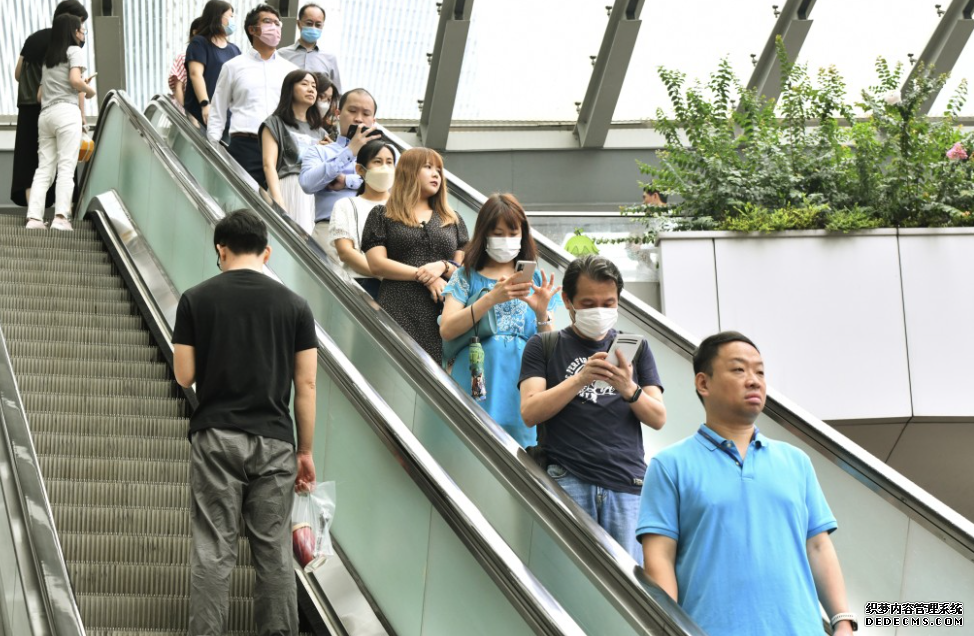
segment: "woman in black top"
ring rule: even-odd
[[[41,106],[37,99],[38,89],[41,82],[43,62],[51,39],[51,27],[36,32],[27,38],[23,46],[14,72],[18,85],[18,114],[13,162],[13,172],[11,184],[11,201],[20,206],[27,206],[34,174],[38,166],[38,149],[39,143],[38,122]],[[87,9],[77,0],[64,0],[56,6],[53,17],[65,14],[77,16],[84,23],[88,18]],[[46,207],[54,206],[54,186],[52,185],[46,194]]]
[[[370,212],[362,234],[362,247],[373,275],[382,278],[377,301],[439,364],[441,360],[442,346],[437,319],[442,309],[442,293],[447,282],[463,258],[463,248],[468,241],[467,229],[463,221],[449,205],[442,160],[437,152],[425,148],[414,148],[403,153],[396,168],[395,179],[386,205],[377,207]]]

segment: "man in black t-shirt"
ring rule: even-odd
[[[311,452],[314,430],[317,341],[314,318],[306,301],[261,272],[270,255],[265,224],[251,212],[240,209],[216,224],[214,242],[221,274],[186,291],[179,301],[173,337],[175,377],[180,386],[189,387],[195,382],[199,405],[190,419],[191,462],[190,467],[192,538],[189,634],[223,635],[227,617],[230,574],[237,559],[238,520],[242,517],[249,541],[256,575],[254,614],[258,634],[298,634],[296,590],[291,561],[290,516],[294,491],[310,490],[316,479]],[[289,403],[292,382],[297,433],[297,454]]]
[[[608,349],[618,333],[613,329],[617,319],[617,304],[624,283],[617,267],[605,257],[588,255],[571,262],[564,276],[562,297],[574,324],[558,333],[557,344],[546,359],[542,337],[536,334],[525,346],[519,380],[522,418],[528,426],[545,424],[539,443],[548,458],[547,473],[640,564],[643,556],[635,535],[642,481],[646,468],[640,422],[658,431],[665,423],[666,413],[662,398],[662,386],[653,355],[647,344],[642,345],[634,366],[619,352],[615,360],[608,360]]]

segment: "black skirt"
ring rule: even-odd
[[[27,207],[26,190],[31,188],[34,174],[38,166],[38,122],[41,105],[21,105],[18,109],[10,198],[17,205]],[[54,183],[47,192],[46,208],[54,205]]]

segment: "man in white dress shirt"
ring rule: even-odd
[[[229,111],[230,121],[230,136],[229,153],[255,180],[262,188],[266,186],[258,134],[261,123],[274,112],[279,102],[284,77],[297,67],[279,55],[276,50],[281,38],[281,25],[279,12],[268,4],[260,4],[247,14],[244,25],[247,36],[253,48],[224,64],[211,99],[209,118],[207,124],[207,136],[214,144],[221,139]]]
[[[279,54],[299,67],[303,69],[326,75],[333,83],[337,92],[334,98],[336,102],[341,91],[341,83],[337,58],[333,55],[323,51],[318,47],[326,17],[324,9],[316,4],[307,4],[300,8],[296,24],[300,34],[299,40],[294,44],[280,49]]]

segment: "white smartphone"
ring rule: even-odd
[[[97,77],[98,73],[97,71],[87,78],[86,83],[91,81],[92,80]]]
[[[516,264],[516,273],[514,277],[516,283],[532,282],[537,265],[536,261],[518,261]]]
[[[626,334],[619,333],[610,346],[606,360],[615,366],[619,365],[617,351],[621,351],[624,358],[631,364],[644,338],[642,335],[638,334],[624,333]],[[610,386],[607,382],[600,380],[595,382],[596,388],[604,390]]]

